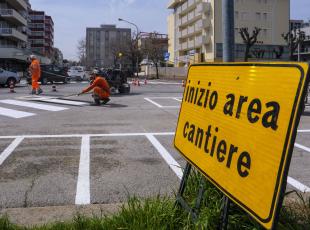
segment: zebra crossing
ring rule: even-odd
[[[64,111],[70,109],[65,106],[80,106],[87,105],[90,103],[75,101],[65,100],[56,98],[46,97],[24,97],[26,98],[14,99],[8,99],[0,100],[0,120],[2,116],[3,117],[17,119],[29,117],[37,115],[37,112],[40,111],[57,112]],[[23,111],[27,107],[27,111]],[[29,110],[30,108],[31,112],[28,111]],[[14,106],[14,108],[10,107]]]

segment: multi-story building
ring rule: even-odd
[[[86,58],[87,66],[94,67],[111,67],[116,65],[120,65],[125,68],[127,68],[130,66],[130,62],[126,56],[118,54],[127,51],[131,40],[131,29],[127,28],[118,28],[114,25],[102,25],[98,28],[86,28]]]
[[[138,48],[142,50],[147,49],[148,49],[150,46],[155,48],[158,49],[160,55],[161,52],[163,58],[166,52],[168,52],[168,35],[166,34],[162,34],[154,32],[153,33],[141,32],[140,31],[138,38]]]
[[[29,23],[30,32],[29,41],[31,45],[31,49],[32,51],[40,54],[47,57],[51,57],[53,55],[54,37],[54,24],[52,19],[50,16],[46,15],[44,11],[37,11],[31,10],[29,13],[31,23]]]
[[[25,51],[27,47],[27,10],[29,3],[25,0],[1,0],[0,3],[0,66],[7,69],[13,69],[19,71],[24,68],[27,59],[27,55],[25,55]]]
[[[171,0],[168,5],[168,9],[172,9],[173,13],[168,17],[169,49],[173,63],[179,66],[183,66],[191,62],[212,61],[220,61],[222,58],[222,7],[221,0]],[[235,0],[235,54],[236,60],[242,60],[244,56],[245,46],[243,41],[239,33],[239,29],[246,27],[251,33],[256,26],[261,29],[258,39],[258,43],[254,45],[253,50],[262,50],[264,54],[263,59],[274,59],[276,56],[273,51],[280,46],[286,46],[285,42],[280,34],[289,32],[289,0]]]
[[[310,60],[310,25],[307,23],[303,23],[303,24],[300,30],[304,32],[305,38],[305,39],[302,43],[297,49],[294,54],[294,60],[307,61],[309,62]]]

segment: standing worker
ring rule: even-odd
[[[94,70],[91,75],[90,79],[92,83],[91,84],[88,88],[84,89],[81,93],[77,94],[80,95],[86,93],[92,90],[93,88],[93,92],[92,96],[94,99],[95,105],[100,105],[102,100],[103,105],[109,102],[110,100],[110,87],[106,79],[105,78],[98,75],[98,71],[96,70]]]
[[[32,90],[31,94],[35,94],[38,95],[42,93],[43,91],[40,87],[38,82],[41,76],[41,70],[39,61],[36,57],[35,55],[30,55],[31,64],[30,65],[29,70],[31,75],[32,83]]]

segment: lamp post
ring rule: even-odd
[[[122,21],[134,26],[136,29],[136,40],[135,38],[136,42],[136,47],[138,50],[138,41],[139,33],[139,29],[137,25],[129,21],[125,20],[121,18],[118,18],[118,21]],[[139,77],[138,72],[139,74],[139,58],[137,53],[136,65],[136,69],[137,73],[136,74],[137,78]]]

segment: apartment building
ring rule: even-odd
[[[34,52],[50,58],[53,54],[54,38],[54,23],[51,16],[46,15],[44,11],[38,11],[31,10],[29,13],[30,21],[29,26],[30,32],[29,41],[31,48],[32,51]]]
[[[23,68],[27,57],[24,52],[27,47],[27,10],[29,2],[25,0],[0,0],[0,67],[8,69],[14,69],[19,70]]]
[[[119,53],[123,53],[128,50],[129,45],[131,40],[131,29],[127,28],[118,28],[114,25],[102,25],[97,28],[86,28],[86,58],[87,66],[94,67],[112,67],[117,65],[120,66],[120,65],[124,68],[128,68],[131,64],[128,58],[124,54],[120,57]]]
[[[222,5],[221,0],[171,0],[167,7],[173,11],[168,18],[169,50],[171,57],[170,61],[175,63],[176,66],[181,66],[188,65],[189,63],[206,61],[210,62],[222,60]],[[257,51],[263,51],[264,54],[263,59],[268,60],[277,58],[273,51],[280,46],[286,46],[285,42],[280,35],[289,31],[289,0],[235,0],[235,54],[236,60],[242,60],[244,56],[245,46],[238,30],[246,26],[251,33],[256,26],[261,29],[258,39],[258,43],[254,46],[252,50]]]

